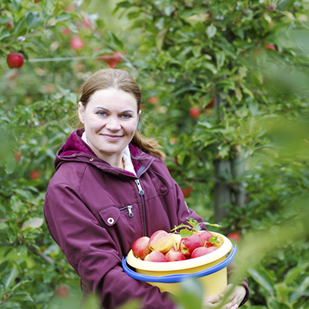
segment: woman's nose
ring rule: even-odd
[[[119,130],[121,128],[120,123],[118,117],[109,117],[106,124],[106,128],[110,130]]]

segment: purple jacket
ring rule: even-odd
[[[145,153],[131,143],[129,146],[133,164],[137,177],[130,172],[114,167],[95,156],[91,149],[81,140],[82,128],[72,133],[65,144],[59,149],[55,161],[56,172],[50,181],[45,198],[44,212],[47,225],[53,238],[65,254],[67,259],[81,279],[81,288],[84,295],[91,293],[98,293],[103,308],[116,308],[131,299],[138,298],[142,300],[143,308],[153,309],[175,308],[174,304],[170,299],[168,293],[160,293],[158,288],[131,278],[123,270],[121,266],[121,259],[128,254],[134,241],[140,237],[145,235],[149,236],[159,229],[170,231],[174,226],[186,221],[189,216],[201,222],[202,220],[195,212],[186,206],[181,189],[171,177],[165,163],[159,158]]]

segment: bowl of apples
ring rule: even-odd
[[[128,254],[122,261],[122,265],[125,272],[134,279],[145,281],[159,288],[161,292],[169,292],[173,294],[178,294],[181,288],[180,283],[183,281],[193,277],[197,278],[204,287],[204,297],[212,295],[220,295],[225,289],[227,285],[227,267],[234,259],[236,255],[237,249],[226,236],[215,232],[202,230],[198,227],[202,224],[191,218],[188,218],[188,224],[182,224],[174,229],[169,233],[163,230],[159,230],[155,232],[149,237],[145,236],[141,237],[134,242],[131,249]]]

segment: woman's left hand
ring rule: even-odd
[[[241,303],[244,298],[246,294],[246,290],[244,286],[240,285],[236,286],[234,286],[231,284],[229,284],[224,292],[220,295],[219,296],[221,300],[222,300],[227,293],[233,288],[233,290],[232,292],[227,299],[228,302],[225,304],[223,308],[230,309],[237,309]]]

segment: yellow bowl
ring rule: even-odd
[[[227,253],[231,251],[232,247],[232,244],[230,240],[222,234],[211,232],[214,236],[218,236],[221,242],[221,246],[215,251],[209,254],[197,258],[180,261],[163,263],[143,261],[134,257],[132,250],[129,253],[127,257],[127,263],[132,267],[134,267],[136,272],[148,276],[161,277],[163,276],[177,274],[193,274],[210,268],[225,260]],[[226,267],[212,274],[198,278],[198,279],[204,288],[204,297],[214,295],[219,295],[226,289],[227,283],[227,269]],[[169,292],[173,294],[178,294],[180,290],[180,283],[149,282],[149,284],[159,287],[161,292]],[[181,238],[179,234],[172,234],[176,241],[180,241]]]

